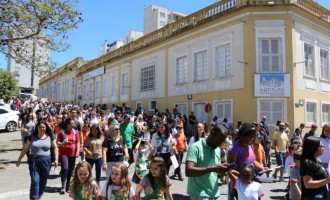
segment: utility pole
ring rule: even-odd
[[[32,59],[31,74],[31,82],[32,94],[34,91],[34,83],[35,67],[36,51],[36,40],[37,39],[33,38],[33,42],[32,55]]]

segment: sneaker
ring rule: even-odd
[[[66,187],[65,190],[67,193],[70,193],[70,191],[69,187]]]
[[[60,189],[60,193],[61,195],[65,194],[65,189],[63,188]]]
[[[181,176],[180,175],[178,179],[181,181],[184,181],[184,178]]]
[[[280,177],[279,180],[280,182],[284,182],[284,177]]]

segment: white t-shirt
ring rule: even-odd
[[[122,197],[119,193],[118,195],[118,189],[119,191],[121,187],[119,186],[115,186],[113,185],[107,186],[108,182],[106,181],[101,190],[100,197],[105,198],[107,199],[105,200],[111,200],[122,199]],[[129,192],[128,196],[131,197],[133,197],[135,194],[133,187],[131,185],[131,187],[128,192]],[[108,194],[108,197],[106,197],[107,195],[105,194]],[[128,199],[126,194],[126,199]],[[107,189],[108,186],[108,191],[106,191]]]
[[[264,192],[261,184],[257,182],[252,182],[251,184],[247,184],[243,183],[241,179],[239,177],[236,182],[236,186],[235,187],[237,191],[238,195],[238,199],[251,200],[258,200],[258,198],[263,196],[264,194]]]
[[[91,118],[90,122],[89,122],[91,126],[94,125],[99,125],[97,124],[101,121],[96,117],[95,118]]]
[[[285,163],[285,167],[284,172],[288,174],[290,174],[290,165],[295,165],[295,163],[293,157],[294,156],[289,155],[286,159]]]

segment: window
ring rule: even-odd
[[[83,89],[84,91],[83,90],[84,95],[84,99],[87,100],[89,96],[88,90],[87,89],[87,85],[84,85]]]
[[[95,85],[95,96],[96,98],[100,98],[100,81],[97,81]]]
[[[221,119],[227,118],[228,120],[228,122],[232,123],[233,121],[232,104],[232,100],[223,100],[221,101],[216,101],[214,105],[215,105],[215,111],[214,115],[218,117],[218,119],[223,120]]]
[[[160,21],[160,26],[165,26],[167,24],[163,21]]]
[[[58,97],[59,96],[61,95],[61,90],[60,92],[61,88],[61,83],[58,83],[57,92],[56,92]]]
[[[309,124],[316,123],[317,121],[317,103],[315,102],[306,102],[306,123]]]
[[[117,89],[118,89],[117,85],[117,81],[118,81],[116,76],[115,76],[113,77],[112,78],[112,83],[111,87],[112,85],[112,90],[110,91],[112,91],[111,95],[113,96],[117,95],[117,91],[118,93]]]
[[[284,104],[284,100],[261,100],[260,103],[260,112],[259,116],[267,116],[267,120],[269,123],[270,124],[276,124],[277,120],[283,120],[285,121]]]
[[[143,90],[147,90],[154,89],[155,87],[155,65],[153,65],[151,66],[142,68],[141,71],[141,82],[140,89]]]
[[[215,74],[216,72],[216,77],[222,77],[231,76],[232,74],[232,67],[231,48],[229,44],[222,46],[216,48],[216,53],[215,57],[216,69]]]
[[[160,18],[165,18],[166,15],[164,14],[166,13],[160,12]]]
[[[177,69],[176,70],[176,83],[179,84],[187,83],[188,81],[188,69],[187,56],[183,56],[185,57],[177,58],[176,65]]]
[[[70,89],[69,91],[70,87],[70,80],[66,80],[66,97],[67,99],[70,95]]]
[[[329,52],[325,50],[322,50],[321,48],[320,53],[320,65],[321,75],[321,79],[325,80],[329,80]]]
[[[157,107],[157,101],[155,100],[150,100],[149,103],[149,111],[155,111],[155,110]]]
[[[74,92],[75,81],[75,78],[72,78],[71,83],[71,95],[74,95],[75,90]]]
[[[322,124],[327,123],[330,121],[330,105],[329,103],[325,104],[327,103],[323,103],[322,106],[322,112],[321,110],[322,114]]]
[[[314,61],[313,57],[314,47],[310,45],[306,44],[304,44],[304,50],[305,66],[305,75],[308,76],[315,77]]]
[[[102,89],[102,95],[103,97],[107,97],[108,95],[108,80],[106,79],[103,80]]]
[[[94,93],[93,88],[94,90],[93,85],[93,83],[90,83],[89,86],[89,99],[92,100],[94,99]]]
[[[177,107],[178,111],[178,113],[181,113],[182,117],[184,115],[188,116],[188,104],[184,103],[176,103],[175,105],[179,106]]]
[[[122,85],[121,92],[123,94],[128,94],[129,88],[128,77],[128,73],[123,73],[122,76],[121,83],[122,81],[121,87]]]
[[[261,73],[276,73],[283,72],[282,62],[281,59],[282,55],[281,48],[281,39],[275,39],[259,39],[259,68]]]
[[[201,52],[195,53],[195,57],[194,61],[195,67],[195,79],[193,80],[198,81],[207,80],[208,78],[208,73],[207,56],[207,51],[203,51]]]

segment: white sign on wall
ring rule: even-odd
[[[290,97],[290,78],[289,74],[255,74],[254,77],[254,92],[256,97]]]
[[[83,77],[83,81],[87,80],[94,77],[101,75],[105,73],[105,67],[103,66],[101,67],[96,69],[84,74]]]

